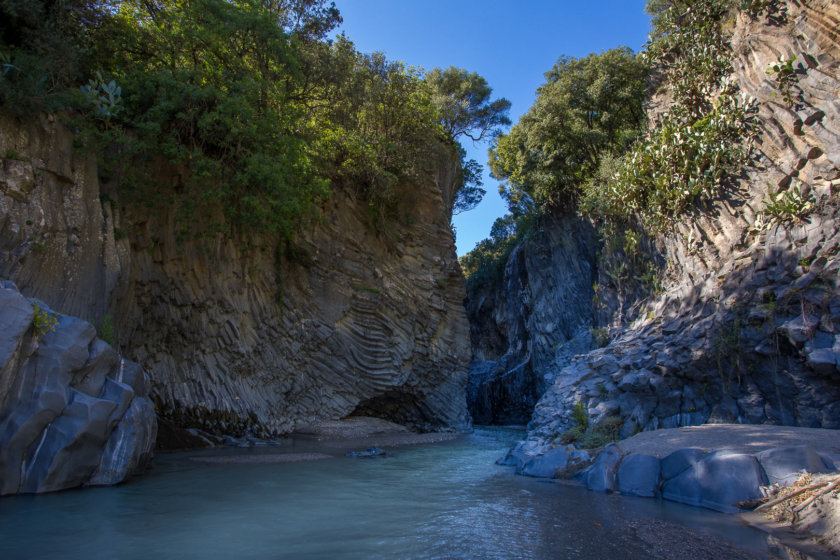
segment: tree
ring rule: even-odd
[[[577,199],[580,190],[597,170],[602,155],[622,153],[640,133],[644,120],[643,101],[647,67],[629,48],[623,47],[579,59],[563,56],[546,75],[547,82],[538,89],[536,102],[507,135],[498,135],[490,149],[490,167],[493,177],[506,182],[504,194],[512,208],[533,198],[538,204],[549,205]]]
[[[491,101],[492,90],[484,78],[476,73],[454,67],[443,70],[436,68],[426,74],[424,80],[430,92],[432,102],[438,110],[440,123],[445,133],[456,142],[459,152],[462,171],[462,187],[457,191],[453,205],[453,215],[471,210],[479,204],[486,192],[482,187],[483,166],[473,159],[465,161],[465,152],[457,141],[458,137],[462,135],[476,142],[501,134],[501,127],[510,125],[511,122],[507,115],[511,105],[509,101],[503,98]]]
[[[443,70],[436,68],[426,74],[425,81],[430,89],[433,103],[439,108],[441,123],[446,133],[454,139],[463,134],[474,141],[480,141],[489,136],[493,136],[499,132],[502,126],[509,126],[511,122],[507,115],[511,105],[509,101],[503,98],[491,101],[492,88],[489,87],[485,79],[476,73],[454,67]]]
[[[481,188],[483,184],[482,178],[483,168],[476,160],[472,159],[465,161],[466,152],[459,144],[458,149],[460,158],[462,173],[462,186],[457,190],[453,204],[452,214],[455,215],[472,210],[480,203],[486,193],[485,189]]]

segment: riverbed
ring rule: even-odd
[[[742,525],[738,518],[665,502],[589,492],[581,488],[514,475],[511,469],[493,464],[522,433],[507,428],[478,428],[472,433],[439,443],[394,447],[389,457],[349,458],[342,443],[286,439],[279,446],[162,454],[156,458],[154,468],[145,476],[117,487],[80,489],[53,494],[0,498],[0,558],[7,560],[30,558],[47,559],[394,559],[459,558],[507,559],[736,558],[778,558],[766,534]],[[281,461],[278,453],[312,461]]]

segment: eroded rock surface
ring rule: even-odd
[[[142,364],[151,377],[151,395],[160,411],[173,425],[227,435],[268,437],[293,431],[298,426],[355,415],[382,417],[420,430],[459,429],[469,425],[464,394],[469,357],[467,320],[463,308],[464,289],[450,226],[451,204],[460,179],[457,155],[444,146],[430,147],[438,171],[402,188],[406,193],[393,222],[378,228],[370,226],[366,202],[355,198],[352,189],[340,190],[324,204],[323,220],[306,229],[290,250],[267,238],[234,239],[213,234],[196,240],[201,224],[184,228],[169,208],[148,209],[136,201],[119,203],[119,177],[100,179],[96,159],[74,150],[72,134],[48,118],[39,127],[6,122],[0,129],[0,154],[15,155],[0,161],[0,274],[12,279],[27,296],[39,298],[61,312],[76,315],[99,326],[112,323],[117,346],[124,355]],[[178,188],[182,171],[161,166],[158,189]]]
[[[550,381],[529,423],[529,438],[540,444],[550,444],[575,424],[572,411],[581,402],[592,424],[620,418],[622,438],[640,431],[713,423],[760,423],[840,429],[840,258],[840,205],[836,202],[840,184],[840,45],[836,32],[840,9],[836,2],[822,0],[813,2],[787,2],[787,18],[772,21],[739,14],[732,33],[733,77],[745,96],[756,98],[761,132],[750,163],[739,178],[713,206],[688,217],[657,241],[661,263],[666,263],[662,294],[636,300],[627,293],[617,311],[611,296],[602,301],[611,317],[605,324],[602,310],[586,327],[611,326],[611,340],[605,348],[582,352],[565,363],[545,361],[533,368],[532,379]],[[567,307],[544,288],[559,274],[554,266],[530,267],[520,286],[503,286],[497,298],[534,316],[560,320]],[[805,219],[769,224],[762,212],[771,196],[796,188],[813,204]],[[781,59],[795,58],[794,103],[787,103],[767,67]],[[542,335],[536,323],[523,322],[516,340],[535,341]],[[583,303],[593,299],[591,274],[576,293]],[[500,338],[485,333],[475,346],[478,357],[488,342]],[[667,110],[667,94],[649,104],[657,111]],[[576,270],[564,264],[559,276],[571,276]],[[498,303],[491,314],[500,314],[504,310]],[[559,252],[563,245],[555,243],[550,251]],[[513,392],[509,389],[493,389],[500,394]],[[515,255],[525,263],[528,256]]]
[[[151,458],[156,432],[155,409],[148,397],[148,380],[138,364],[122,359],[112,347],[96,337],[96,331],[90,323],[74,317],[56,314],[42,302],[25,299],[12,282],[0,281],[0,323],[3,327],[0,337],[0,484],[0,495],[47,492],[85,485],[110,485],[118,483],[144,469]]]

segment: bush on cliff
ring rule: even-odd
[[[488,132],[505,120],[506,101],[490,102],[489,89],[480,76],[457,70],[451,83],[468,82],[467,87],[446,91],[436,87],[420,71],[386,59],[381,53],[363,56],[345,36],[326,41],[327,34],[341,21],[337,8],[326,0],[243,0],[147,1],[73,0],[57,3],[46,0],[0,0],[0,109],[24,115],[63,108],[65,116],[85,114],[87,119],[70,118],[70,125],[82,128],[109,159],[103,163],[129,202],[174,210],[180,231],[193,233],[198,223],[208,233],[269,233],[291,238],[301,223],[317,216],[320,201],[338,187],[350,190],[367,205],[370,225],[379,228],[400,215],[397,209],[406,186],[428,178],[440,157],[441,142],[457,152],[456,135],[480,126]],[[482,83],[484,97],[464,114],[452,116],[445,109],[476,92]],[[178,180],[165,188],[157,181],[162,162],[178,170]],[[463,162],[466,189],[475,184],[477,162]],[[459,208],[471,207],[483,191],[467,189]],[[460,123],[457,132],[444,127],[450,122]]]

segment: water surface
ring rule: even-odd
[[[733,541],[746,556],[770,557],[765,534],[739,525],[737,518],[675,504],[594,493],[579,488],[513,475],[511,469],[493,464],[521,434],[504,428],[478,428],[475,432],[444,443],[397,447],[390,458],[348,459],[340,446],[308,441],[288,441],[278,448],[216,450],[160,455],[152,472],[130,483],[110,488],[92,488],[38,496],[19,496],[0,499],[0,558],[7,560],[22,558],[57,559],[298,559],[457,558],[508,559],[688,557],[697,560],[715,552],[683,550],[680,542],[668,543],[667,533],[653,546],[650,533],[666,527],[673,533],[701,528],[711,535],[701,534],[693,543]],[[214,464],[191,460],[197,455],[217,455],[221,453],[243,454],[321,452],[334,458],[304,463]]]

